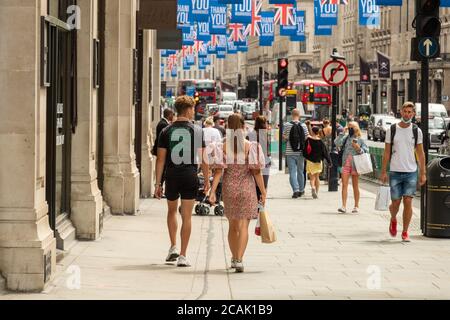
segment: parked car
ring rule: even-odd
[[[368,124],[367,134],[368,136],[368,140],[370,140],[374,137],[374,133],[373,132],[376,126],[380,120],[384,117],[389,116],[385,114],[373,114],[370,118]]]
[[[217,115],[221,119],[226,119],[234,113],[233,108],[233,106],[224,104],[226,105],[219,105],[219,109]]]
[[[242,116],[243,116],[245,120],[252,120],[253,118],[253,114],[256,110],[256,106],[255,103],[244,103],[246,104],[242,104],[241,109]]]
[[[385,142],[387,129],[391,127],[394,124],[398,124],[401,120],[396,118],[392,116],[385,116],[380,119],[377,123],[373,130],[373,140],[376,141],[381,140],[379,141]]]
[[[442,117],[444,118],[448,116],[447,110],[445,106],[443,104],[429,103],[429,116],[432,117]],[[416,103],[416,119],[419,119],[421,116],[421,103]]]
[[[434,117],[429,119],[429,125],[430,145],[430,149],[434,149],[437,150],[441,147],[443,138],[446,132],[447,127],[445,123],[445,119],[441,117]]]

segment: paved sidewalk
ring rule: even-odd
[[[193,229],[189,254],[193,268],[181,269],[164,263],[169,244],[166,228],[165,202],[153,200],[143,200],[139,216],[113,216],[106,222],[103,237],[97,242],[79,242],[58,266],[59,274],[43,294],[14,294],[0,295],[0,299],[211,299],[279,300],[284,299],[450,299],[450,248],[448,240],[423,238],[419,233],[417,217],[412,234],[413,243],[405,244],[398,239],[390,239],[388,233],[388,214],[373,211],[375,195],[368,192],[362,192],[361,211],[359,215],[339,215],[336,211],[340,204],[340,193],[328,193],[325,185],[321,191],[319,200],[313,200],[309,193],[305,199],[292,200],[287,175],[271,176],[268,208],[278,233],[279,242],[271,245],[263,245],[252,233],[245,261],[246,273],[237,275],[228,269],[230,257],[227,244],[227,219],[213,216],[193,218]],[[76,275],[79,271],[81,288],[76,290]]]

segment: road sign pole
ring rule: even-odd
[[[285,99],[285,97],[281,96],[280,95],[279,102],[279,171],[283,171],[283,133],[284,135],[283,111]]]
[[[429,87],[429,59],[423,59],[421,63],[421,129],[423,133],[424,141],[423,143],[425,155],[425,162],[427,167],[429,156],[428,157],[430,141],[429,136],[429,99],[428,95]],[[426,237],[427,234],[427,227],[426,223],[427,213],[427,183],[421,189],[421,225],[422,231]]]
[[[337,120],[337,86],[332,86],[332,120],[331,118],[332,126],[332,146],[330,152],[332,163],[332,167],[330,168],[329,181],[329,192],[338,192],[338,171],[337,156],[336,149],[335,140],[337,136],[337,126],[336,128]]]
[[[261,117],[264,113],[264,109],[263,102],[264,104],[263,97],[263,90],[264,74],[263,67],[260,67],[259,70],[259,95],[260,113]]]

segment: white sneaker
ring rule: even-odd
[[[231,262],[231,269],[236,269],[236,265],[237,263],[235,259],[232,259]]]
[[[339,207],[338,212],[342,214],[346,214],[347,212],[346,208],[342,208],[344,207],[340,208]]]
[[[235,261],[236,265],[236,273],[243,273],[244,271],[244,266],[242,261]]]
[[[189,261],[188,261],[186,257],[182,256],[179,256],[177,266],[180,267],[190,267],[191,265]]]
[[[174,245],[169,251],[168,255],[166,259],[166,262],[175,262],[179,256],[178,250]]]
[[[359,208],[355,207],[352,212],[352,213],[357,214],[359,213]]]

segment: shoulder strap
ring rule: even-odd
[[[418,129],[419,129],[417,124],[413,124],[413,131],[415,142],[415,147],[417,147],[418,143]]]
[[[396,129],[397,125],[396,124],[392,124],[394,125],[391,125],[391,153],[390,151],[391,155],[391,160],[392,158],[393,150],[394,140],[396,133]]]

